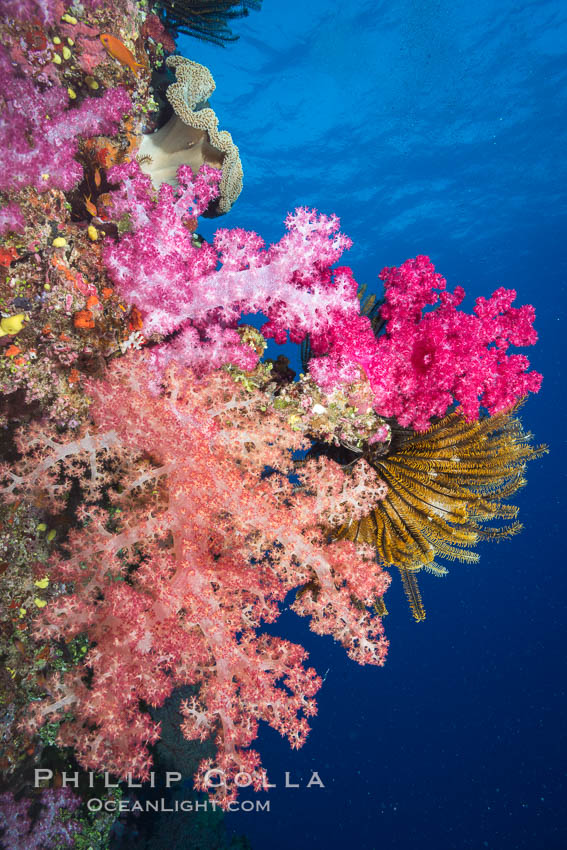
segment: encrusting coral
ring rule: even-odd
[[[228,131],[218,131],[218,117],[206,103],[215,88],[214,79],[207,68],[181,56],[169,56],[165,64],[175,69],[177,80],[167,88],[166,95],[174,110],[174,114],[165,125],[154,133],[143,136],[138,153],[141,169],[150,176],[156,189],[163,181],[177,186],[177,168],[181,165],[188,165],[196,175],[203,163],[222,170],[218,198],[202,215],[212,217],[226,213],[232,206],[241,192],[243,175],[239,152]]]

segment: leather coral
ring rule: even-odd
[[[176,81],[167,88],[166,95],[175,112],[164,126],[154,133],[143,137],[139,152],[139,158],[142,170],[150,176],[156,188],[164,182],[177,186],[176,172],[180,164],[188,165],[196,175],[202,165],[206,164],[222,170],[219,198],[210,205],[205,215],[214,217],[227,213],[241,192],[243,175],[238,147],[234,144],[230,132],[218,130],[218,118],[208,104],[208,99],[216,87],[208,68],[176,54],[167,58],[167,65],[176,71]]]

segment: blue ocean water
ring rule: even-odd
[[[228,217],[201,226],[207,238],[219,225],[257,230],[269,243],[282,237],[285,213],[300,205],[338,214],[354,245],[345,258],[358,280],[378,292],[377,272],[418,254],[428,254],[451,288],[462,284],[468,295],[466,306],[500,286],[516,288],[519,302],[535,304],[540,342],[526,354],[545,377],[541,392],[529,400],[522,415],[525,424],[552,452],[529,467],[527,488],[516,497],[525,531],[507,543],[482,545],[479,565],[454,565],[444,580],[425,575],[420,582],[428,619],[414,623],[397,580],[387,594],[390,653],[384,669],[357,667],[331,639],[313,636],[299,618],[285,612],[273,631],[307,646],[312,664],[326,677],[311,735],[302,750],[293,752],[273,730],[262,730],[259,747],[275,789],[270,793],[270,811],[228,815],[229,828],[246,833],[255,849],[318,848],[477,850],[560,850],[567,846],[565,758],[565,486],[564,344],[566,292],[567,4],[559,2],[440,0],[310,0],[264,0],[262,11],[234,24],[241,40],[224,49],[182,36],[180,52],[210,68],[218,86],[211,104],[239,146],[245,173],[244,191]],[[312,771],[317,771],[325,787],[305,787]],[[285,788],[286,774],[300,788]]]

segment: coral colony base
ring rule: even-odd
[[[198,766],[194,785],[225,806],[236,797],[239,774],[251,775],[255,789],[266,785],[259,755],[252,747],[262,720],[300,748],[306,738],[321,680],[302,647],[263,632],[262,623],[274,623],[285,598],[319,635],[332,635],[359,664],[383,665],[388,648],[382,621],[391,567],[399,568],[415,618],[425,617],[416,579],[418,571],[447,572],[435,559],[475,561],[474,543],[508,536],[520,530],[508,498],[523,484],[526,462],[546,449],[532,447],[516,415],[520,401],[542,381],[515,347],[535,344],[532,306],[513,307],[517,293],[502,288],[476,302],[472,316],[462,311],[463,289],[451,291],[424,255],[383,271],[384,300],[363,302],[350,268],[335,266],[350,245],[336,217],[301,208],[288,215],[283,239],[267,248],[257,233],[220,227],[210,243],[197,234],[199,216],[219,216],[235,204],[243,182],[238,149],[207,102],[215,86],[209,70],[179,55],[162,19],[175,26],[170,3],[163,12],[129,0],[88,0],[67,8],[58,0],[6,0],[0,31],[0,133],[5,166],[0,174],[0,381],[2,392],[2,634],[1,706],[6,727],[0,761],[12,791],[3,794],[0,819],[8,846],[71,846],[78,836],[110,825],[79,817],[83,803],[76,791],[43,789],[31,816],[22,777],[57,748],[63,762],[119,778],[148,779],[161,729],[154,711],[184,686],[178,723],[186,740],[213,741],[216,752]],[[304,372],[296,382],[284,358],[264,359],[267,338],[303,344]],[[238,4],[223,4],[225,21],[208,35],[222,43]],[[267,317],[261,331],[241,323],[243,313]],[[205,778],[212,767],[223,772],[223,786],[211,787]]]

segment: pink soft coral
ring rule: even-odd
[[[190,230],[218,191],[219,172],[204,165],[195,178],[187,167],[178,170],[179,189],[162,184],[157,200],[150,181],[134,162],[112,170],[110,177],[123,182],[114,196],[113,216],[128,214],[133,228],[116,243],[105,246],[104,259],[110,275],[123,297],[136,304],[143,312],[145,333],[182,331],[176,342],[175,359],[200,370],[214,368],[227,362],[235,362],[245,368],[253,368],[256,357],[237,341],[234,328],[243,313],[263,313],[269,318],[262,331],[282,343],[290,329],[292,341],[301,341],[308,332],[322,336],[328,331],[330,312],[357,312],[356,284],[349,275],[337,273],[332,277],[329,267],[351,243],[340,231],[337,216],[327,217],[305,209],[298,209],[286,219],[287,233],[280,242],[265,250],[263,240],[255,233],[238,229],[218,229],[212,244],[194,245]],[[163,353],[158,365],[163,368],[165,362]],[[209,351],[213,357],[207,365]],[[173,350],[166,355],[171,360]]]
[[[279,343],[302,341],[309,333],[313,355],[309,371],[324,391],[355,381],[362,365],[372,385],[376,413],[423,431],[434,416],[443,416],[451,405],[459,402],[467,419],[478,417],[480,404],[497,413],[528,392],[538,390],[541,380],[523,355],[506,353],[510,345],[532,345],[537,338],[532,326],[535,311],[529,306],[513,308],[514,291],[498,289],[488,301],[478,299],[473,317],[457,309],[465,294],[459,286],[452,295],[426,256],[382,272],[386,298],[380,312],[387,323],[385,334],[376,339],[369,319],[361,315],[356,283],[349,267],[330,268],[352,243],[339,230],[339,220],[302,208],[286,218],[287,235],[267,250],[258,234],[237,229],[218,229],[212,244],[195,245],[190,231],[217,191],[219,173],[205,166],[195,178],[187,167],[178,169],[179,189],[162,184],[157,200],[150,181],[134,162],[113,170],[112,177],[123,181],[114,201],[115,218],[128,213],[133,230],[105,248],[105,263],[122,296],[143,309],[145,333],[180,331],[173,344],[154,351],[154,368],[159,376],[170,361],[191,366],[202,373],[230,362],[251,370],[257,355],[241,343],[234,329],[243,313],[263,313],[268,319],[261,332]]]
[[[381,480],[375,470],[363,459],[359,460],[351,470],[346,471],[338,464],[324,457],[315,460],[299,470],[298,476],[304,487],[315,496],[314,511],[320,522],[329,528],[336,528],[349,521],[356,521],[369,514],[372,509],[387,496],[388,488],[385,482]]]

